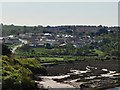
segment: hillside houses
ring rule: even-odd
[[[46,33],[36,33],[38,34],[31,33],[27,33],[22,35],[21,33],[19,36],[20,38],[28,40],[30,42],[29,45],[35,47],[43,47],[47,44],[50,44],[52,46],[61,46],[59,47],[64,46],[68,44],[73,44],[73,46],[78,47],[78,48],[83,46],[84,45],[88,45],[95,40],[94,39],[94,38],[88,35],[77,36],[69,34],[60,34]]]
[[[18,44],[21,43],[21,42],[18,37],[13,37],[15,36],[11,35],[6,37],[1,37],[0,40],[1,43],[10,44],[10,45],[14,44]]]
[[[97,39],[94,37],[98,35],[105,34],[114,33],[114,28],[103,27],[99,26],[56,26],[54,27],[48,26],[46,27],[36,27],[36,29],[34,29],[38,32],[34,33],[36,32],[19,33],[19,35],[16,35],[16,37],[12,35],[7,36],[9,37],[4,37],[0,38],[0,42],[3,42],[7,44],[11,44],[20,43],[20,40],[19,39],[27,40],[29,45],[29,46],[34,47],[45,47],[47,43],[48,44],[52,46],[52,47],[57,46],[63,47],[64,46],[68,44],[72,44],[75,47],[79,48],[85,45],[89,46],[88,47],[93,43],[94,43],[96,48],[97,47],[99,46],[95,43],[107,42],[110,41],[106,39],[102,40]],[[39,33],[39,30],[43,30],[41,31]]]

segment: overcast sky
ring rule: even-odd
[[[111,26],[118,25],[118,3],[116,2],[15,2],[5,2],[7,3],[2,3],[2,20],[3,24],[7,24],[24,25],[61,25],[82,25],[80,24],[85,25],[106,25]]]

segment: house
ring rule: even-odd
[[[18,39],[20,38],[14,37],[6,37],[8,38],[4,38],[4,43],[7,44],[15,44],[20,43],[22,42]]]

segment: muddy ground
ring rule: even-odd
[[[53,65],[54,64],[46,66],[47,72],[48,72],[47,76],[43,77],[41,77],[41,74],[39,78],[42,78],[43,81],[39,82],[39,85],[41,85],[41,82],[44,87],[46,87],[52,88],[53,87],[55,88],[66,87],[64,88],[68,87],[79,88],[81,90],[103,90],[115,87],[120,86],[120,60],[108,60],[104,61],[92,60],[86,60],[82,61],[75,61],[71,63],[64,63],[56,65],[57,64]],[[55,78],[58,77],[62,77],[59,75],[69,75],[68,77],[60,78]],[[50,82],[50,85],[48,85],[48,82]],[[53,76],[52,77],[52,78],[49,77]]]
[[[105,68],[113,71],[115,70],[116,71],[120,71],[120,60],[108,60],[104,61],[96,60],[85,60],[83,61],[75,61],[71,63],[65,63],[57,65],[50,66],[46,67],[47,71],[49,75],[58,75],[65,74],[71,70],[69,69],[81,70],[85,70],[86,65],[87,66],[91,66],[96,67],[99,69]]]

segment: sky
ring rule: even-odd
[[[114,26],[118,25],[118,3],[116,2],[5,2],[3,3],[2,4],[2,23],[5,24],[25,25],[41,25],[45,26],[50,25],[56,26],[59,25],[101,25]]]

